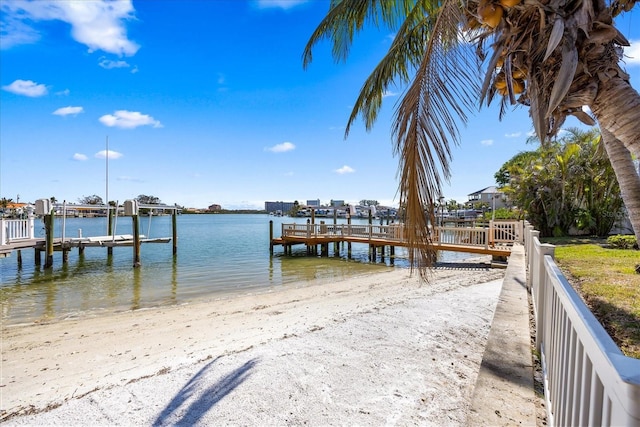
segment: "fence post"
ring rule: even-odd
[[[1,220],[0,218],[0,246],[3,246],[7,244],[7,225],[6,221],[3,217]]]
[[[532,285],[532,281],[535,263],[538,262],[537,257],[538,256],[537,252],[536,241],[539,235],[539,231],[535,230],[531,230],[529,233],[530,240],[528,245],[529,253],[527,259],[528,273],[527,280],[527,289],[531,292]]]
[[[535,334],[535,340],[536,348],[540,353],[542,343],[545,337],[543,328],[538,326],[538,319],[545,319],[546,313],[546,300],[547,284],[546,276],[547,276],[544,259],[545,259],[546,254],[554,258],[555,246],[548,244],[540,244],[535,252],[537,259],[537,269],[533,272],[530,271],[530,276],[536,273],[537,277],[534,281],[534,298],[535,306],[534,317],[536,325]]]
[[[29,235],[29,239],[35,239],[35,221],[33,216],[32,216],[28,219]]]

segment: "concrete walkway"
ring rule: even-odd
[[[501,292],[489,335],[475,387],[467,422],[471,426],[512,426],[516,425],[529,426],[536,426],[536,414],[532,359],[530,339],[528,294],[526,287],[526,267],[523,246],[515,246],[510,257]]]

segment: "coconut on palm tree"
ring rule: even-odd
[[[314,45],[326,38],[333,42],[333,55],[336,60],[345,60],[355,35],[367,25],[385,26],[395,32],[395,38],[388,51],[364,83],[348,121],[345,136],[356,118],[361,115],[368,130],[373,126],[382,103],[383,95],[391,84],[408,85],[396,109],[392,128],[395,141],[395,153],[399,155],[400,203],[405,206],[411,264],[424,272],[434,256],[427,225],[434,217],[434,203],[441,193],[442,179],[449,179],[450,143],[459,143],[457,124],[466,122],[466,112],[475,110],[478,103],[498,101],[501,105],[501,118],[508,104],[517,104],[529,109],[535,131],[542,142],[547,141],[557,133],[567,116],[573,115],[586,124],[595,124],[594,118],[582,109],[587,105],[603,131],[609,132],[613,138],[604,138],[605,144],[619,142],[630,154],[616,151],[620,158],[610,158],[615,170],[630,159],[631,153],[640,158],[640,95],[631,87],[628,76],[621,67],[622,48],[630,44],[615,27],[612,18],[635,7],[635,0],[596,1],[519,0],[332,0],[327,14],[312,34],[303,54],[303,66],[310,65]],[[625,194],[628,211],[638,207],[629,198],[640,200],[640,193]],[[634,231],[640,229],[640,223],[633,222]],[[485,68],[484,77],[478,71],[483,64]]]

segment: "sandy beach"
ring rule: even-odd
[[[461,267],[453,265],[434,270],[429,284],[421,283],[417,276],[399,268],[328,284],[312,284],[259,294],[167,307],[117,313],[51,323],[3,327],[0,402],[2,425],[325,425],[329,424],[372,425],[464,425],[505,270],[490,269],[483,263]]]

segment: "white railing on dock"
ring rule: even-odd
[[[491,220],[488,228],[491,230],[490,238],[490,242],[497,244],[518,242],[522,244],[524,237],[524,221],[499,221]]]
[[[434,243],[439,243],[451,245],[472,246],[484,248],[498,244],[523,243],[523,221],[491,221],[489,228],[471,227],[433,227]],[[401,243],[405,240],[404,224],[377,225],[373,224],[305,224],[293,223],[291,224],[282,224],[282,237],[315,238],[322,237],[326,238],[335,236],[374,240],[382,240]]]
[[[35,239],[35,231],[34,220],[33,218],[25,219],[4,219],[0,219],[0,246],[7,245],[13,241]]]
[[[456,245],[475,246],[485,248],[489,248],[489,242],[487,238],[489,234],[489,228],[455,227],[435,227],[435,237],[434,242],[443,244]]]
[[[541,355],[543,365],[547,411],[550,425],[640,426],[640,360],[625,356],[572,287],[553,260],[554,246],[539,243],[538,232],[528,225],[525,230],[525,247],[529,269],[528,284],[532,294],[536,324],[536,346]]]

